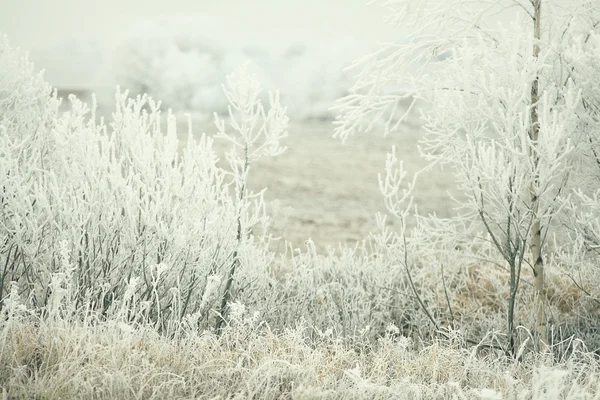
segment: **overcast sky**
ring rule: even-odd
[[[75,37],[86,39],[92,38],[110,42],[115,40],[138,22],[159,16],[198,16],[210,18],[222,26],[230,34],[238,34],[247,39],[278,42],[302,38],[317,39],[321,38],[354,37],[376,42],[385,40],[393,35],[394,29],[381,23],[385,11],[378,7],[365,5],[366,0],[168,0],[104,0],[100,1],[84,0],[0,0],[0,30],[6,32],[15,44],[32,50]]]
[[[46,78],[56,86],[74,84],[89,80],[90,73],[98,64],[91,55],[101,53],[108,53],[136,27],[148,20],[155,20],[159,17],[180,17],[197,18],[200,25],[207,21],[217,29],[209,37],[242,45],[256,43],[264,48],[273,47],[281,48],[291,44],[318,45],[334,46],[338,42],[346,46],[356,43],[360,47],[367,45],[374,48],[378,43],[403,40],[404,32],[400,28],[389,26],[382,21],[387,12],[379,5],[366,6],[366,0],[118,0],[0,0],[0,31],[7,34],[12,44],[28,51],[36,65],[47,69]],[[73,82],[61,81],[68,75]],[[98,51],[100,47],[108,50]]]

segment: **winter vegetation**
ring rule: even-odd
[[[335,134],[345,140],[382,122],[388,134],[402,133],[407,118],[418,110],[422,122],[420,148],[427,167],[410,177],[392,148],[378,181],[388,212],[374,216],[379,229],[355,245],[320,251],[310,239],[301,250],[285,244],[274,250],[273,222],[264,190],[252,190],[253,168],[262,158],[285,157],[289,121],[285,104],[278,92],[264,92],[251,66],[243,65],[224,79],[224,106],[216,110],[214,134],[194,132],[190,120],[184,144],[174,115],[143,92],[135,96],[117,91],[113,114],[106,120],[96,114],[96,103],[86,104],[71,96],[68,112],[61,112],[61,100],[22,53],[0,38],[0,386],[3,398],[160,399],[168,398],[495,399],[600,399],[599,193],[600,75],[600,6],[594,1],[572,0],[567,7],[550,0],[470,2],[464,1],[387,0],[391,23],[415,28],[404,44],[391,44],[355,63],[356,82],[337,103]],[[428,185],[428,172],[440,166],[452,171],[460,196],[455,196],[455,214],[448,217],[420,213],[412,195],[418,185]],[[517,16],[509,25],[495,24],[494,16],[509,9]],[[217,142],[229,149],[221,161],[215,149]]]

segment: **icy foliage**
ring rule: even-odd
[[[57,110],[59,103],[41,79],[32,75],[31,64],[14,54],[4,39],[0,55],[3,68],[0,157],[2,176],[2,250],[4,267],[0,297],[9,290],[11,281],[18,282],[22,298],[40,310],[56,310],[58,302],[73,308],[90,307],[100,315],[116,313],[128,321],[152,321],[164,328],[167,320],[176,321],[202,310],[204,321],[211,317],[209,300],[214,298],[214,276],[225,276],[232,262],[232,254],[238,254],[241,261],[234,292],[251,285],[244,295],[244,302],[251,307],[260,296],[269,280],[265,273],[271,259],[264,240],[253,245],[248,230],[261,219],[265,223],[263,194],[239,193],[247,180],[246,170],[238,170],[239,162],[232,158],[231,171],[218,167],[212,139],[204,135],[188,139],[186,148],[180,149],[174,117],[168,112],[165,130],[158,104],[143,95],[131,100],[126,94],[117,94],[115,111],[109,127],[95,118],[95,104],[90,108],[72,96],[71,111],[60,116]],[[278,140],[285,134],[287,119],[275,95],[271,96],[270,109],[264,110],[258,99],[260,88],[252,78],[241,71],[234,78],[236,87],[225,88],[235,110],[242,111],[240,126],[233,125],[227,136],[236,145],[251,151],[254,157],[246,162],[246,168],[259,156],[277,153]],[[236,233],[240,218],[243,224],[243,233]],[[202,295],[208,285],[211,294]],[[126,312],[118,311],[127,303]],[[266,138],[260,145],[255,141]]]

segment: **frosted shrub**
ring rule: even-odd
[[[0,48],[1,81],[0,92],[0,172],[2,176],[1,254],[4,267],[0,289],[3,298],[13,282],[18,283],[21,297],[32,307],[55,313],[67,298],[74,309],[89,307],[101,316],[117,315],[125,320],[152,321],[162,330],[188,315],[196,314],[198,324],[207,324],[225,293],[220,309],[225,313],[227,298],[239,298],[251,309],[256,308],[268,279],[266,269],[272,257],[266,249],[268,241],[252,239],[250,228],[260,222],[267,223],[262,193],[252,194],[246,189],[249,165],[262,156],[279,154],[278,140],[286,134],[287,118],[275,95],[271,96],[270,109],[264,109],[258,99],[260,88],[251,76],[241,71],[231,77],[225,92],[232,104],[230,130],[222,120],[219,124],[220,134],[246,153],[240,158],[233,152],[229,157],[231,170],[218,167],[212,139],[204,134],[195,139],[189,129],[187,145],[180,154],[175,117],[169,112],[164,122],[159,104],[147,97],[128,98],[126,93],[117,93],[115,111],[108,126],[95,116],[95,102],[91,107],[71,96],[71,111],[59,115],[57,99],[40,77],[32,75],[33,67],[9,47],[3,38]],[[239,270],[232,272],[232,264]]]
[[[268,218],[264,204],[263,191],[255,194],[249,191],[248,182],[251,165],[265,156],[278,156],[286,150],[280,146],[280,140],[287,136],[288,119],[284,108],[279,104],[279,93],[269,93],[270,110],[266,111],[260,99],[261,90],[258,82],[247,70],[247,64],[240,68],[239,73],[228,76],[224,92],[229,103],[229,126],[215,114],[215,122],[218,129],[218,135],[231,143],[231,148],[226,157],[231,170],[235,212],[237,218],[236,235],[236,247],[232,255],[231,264],[227,273],[220,311],[222,317],[230,297],[234,279],[240,280],[240,284],[255,282],[264,283],[264,279],[260,279],[261,265],[251,265],[257,260],[271,257],[263,248],[263,252],[249,240],[249,230],[257,224],[265,232],[268,225]],[[246,279],[236,277],[243,271],[237,271],[241,265],[246,266]],[[220,328],[223,318],[219,318],[216,327]],[[257,286],[252,288],[261,291],[266,287]],[[264,246],[269,242],[262,242]]]

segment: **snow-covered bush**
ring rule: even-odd
[[[218,167],[212,139],[205,135],[193,137],[190,129],[186,147],[180,148],[174,115],[168,112],[165,129],[158,103],[145,96],[129,99],[126,94],[116,94],[116,108],[109,127],[95,116],[95,103],[90,107],[71,96],[71,111],[58,115],[59,101],[25,58],[14,52],[4,37],[0,45],[0,120],[1,226],[0,235],[3,265],[0,297],[4,297],[15,282],[27,304],[47,314],[55,313],[59,303],[68,304],[70,310],[88,308],[100,316],[117,315],[125,321],[152,321],[162,328],[186,318],[205,325],[213,316],[224,293],[254,309],[270,279],[266,271],[272,257],[267,250],[268,242],[250,236],[250,228],[259,223],[267,223],[262,193],[252,194],[247,189],[248,167],[261,156],[280,154],[279,141],[286,133],[287,119],[276,95],[271,95],[270,109],[264,109],[259,99],[261,89],[251,75],[241,70],[231,77],[225,92],[231,103],[231,126],[219,122],[220,132],[233,146],[229,169]],[[235,152],[241,148],[247,155],[239,159]],[[231,267],[234,263],[237,267],[233,286]],[[226,300],[219,311],[226,312]],[[68,297],[58,294],[65,289]]]

